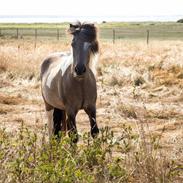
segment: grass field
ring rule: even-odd
[[[183,60],[183,42],[180,40],[153,40],[147,45],[145,41],[140,39],[136,40],[130,40],[118,41],[114,44],[106,41],[100,41],[100,57],[98,69],[97,85],[98,89],[97,112],[97,119],[101,132],[99,138],[93,141],[88,135],[89,129],[89,123],[86,115],[81,111],[77,118],[77,125],[80,136],[80,140],[77,147],[70,146],[69,140],[66,136],[60,144],[53,140],[51,144],[48,143],[47,128],[45,131],[46,116],[45,118],[43,101],[40,92],[39,70],[42,60],[50,53],[60,51],[65,51],[70,49],[70,43],[67,41],[43,41],[37,40],[37,46],[32,40],[0,39],[0,127],[1,131],[0,136],[0,182],[46,182],[50,183],[63,182],[110,182],[157,183],[162,182],[179,183],[183,182]],[[140,25],[129,25],[137,27]]]

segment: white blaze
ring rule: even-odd
[[[87,42],[84,42],[84,46],[83,47],[84,51],[86,51],[91,43]]]

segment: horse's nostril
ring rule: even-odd
[[[76,65],[75,70],[75,72],[78,73],[78,69]]]
[[[77,75],[81,75],[85,73],[86,71],[86,67],[84,65],[80,66],[77,65],[75,68],[75,71]]]
[[[84,65],[83,69],[83,73],[87,72],[86,71],[86,67]]]

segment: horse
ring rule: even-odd
[[[41,71],[40,75],[41,81],[41,91],[44,102],[48,120],[48,131],[49,137],[56,136],[58,137],[61,132],[67,132],[68,130],[69,137],[73,137],[72,140],[75,144],[78,140],[78,136],[76,124],[76,116],[79,110],[84,110],[89,118],[91,129],[91,135],[94,139],[98,135],[99,129],[96,120],[96,102],[97,98],[96,75],[96,71],[94,66],[96,65],[97,56],[99,52],[99,44],[97,38],[97,29],[95,25],[90,23],[84,23],[78,22],[70,25],[68,32],[72,35],[71,50],[70,52],[64,52],[54,53],[46,57],[43,61],[41,65]]]

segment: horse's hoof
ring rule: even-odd
[[[93,128],[91,131],[91,135],[94,139],[95,138],[97,137],[99,133],[99,129],[97,128]]]

